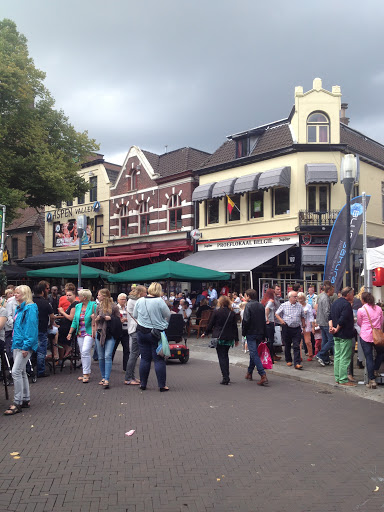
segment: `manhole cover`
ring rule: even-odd
[[[325,390],[321,390],[323,391],[318,391],[318,393],[325,394],[332,394],[332,392]]]

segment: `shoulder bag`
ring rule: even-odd
[[[372,329],[373,339],[373,343],[378,346],[384,346],[384,334],[382,330],[383,329],[374,328],[371,321],[370,316],[366,307],[364,305],[364,308],[366,312]]]
[[[153,328],[152,328],[150,332],[150,333],[156,341],[160,341],[161,337],[161,332],[159,329]],[[146,303],[146,299],[144,297],[144,302],[147,313],[153,325],[153,322],[148,310]]]
[[[209,348],[216,348],[225,328],[225,327],[232,312],[233,311],[230,311],[225,322],[223,327],[218,338],[212,338],[209,345]]]

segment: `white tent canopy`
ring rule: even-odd
[[[384,267],[384,245],[374,248],[367,248],[366,262],[367,270],[372,270],[379,267]]]

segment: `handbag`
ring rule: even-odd
[[[273,368],[273,364],[269,349],[266,342],[261,342],[258,347],[258,354],[262,363],[264,369],[271,369]]]
[[[162,338],[161,337],[162,331],[156,328],[152,328],[150,332],[150,333],[155,340],[158,341]],[[144,302],[147,313],[151,321],[151,323],[153,323],[150,315],[144,297]]]
[[[168,340],[166,335],[164,331],[162,331],[161,334],[161,340],[158,345],[156,352],[159,357],[163,357],[165,359],[169,358],[171,354],[170,355],[170,350]]]
[[[213,338],[210,340],[210,344],[207,346],[210,348],[216,348],[224,330],[229,318],[231,311],[230,311],[222,329],[218,338]]]
[[[364,305],[364,308],[367,314],[372,330],[373,339],[373,343],[378,346],[384,346],[384,333],[382,329],[374,328],[371,321],[368,311]]]

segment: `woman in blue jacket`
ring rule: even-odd
[[[36,304],[33,302],[31,289],[28,286],[22,285],[15,288],[15,298],[18,305],[15,313],[12,349],[14,362],[12,370],[12,375],[14,383],[14,401],[4,413],[6,415],[13,415],[22,411],[22,408],[30,408],[30,391],[28,377],[26,371],[26,365],[32,354],[38,347],[38,310]]]
[[[90,290],[86,289],[81,289],[78,294],[81,302],[76,305],[75,312],[71,327],[66,340],[70,341],[74,331],[77,335],[77,340],[80,350],[83,373],[83,376],[77,379],[84,383],[88,383],[90,379],[91,369],[91,351],[94,341],[95,334],[92,325],[92,316],[96,310],[96,303],[90,299],[92,299],[92,294]]]

